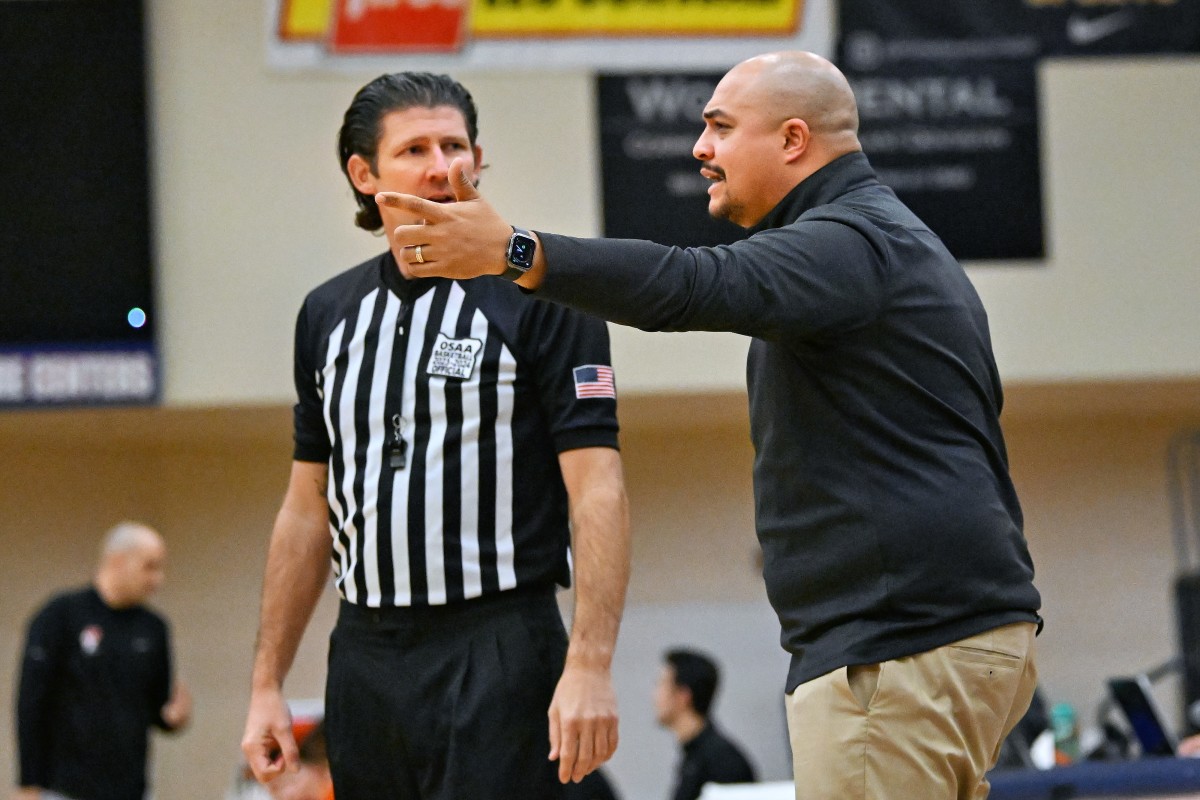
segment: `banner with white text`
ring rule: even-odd
[[[159,402],[160,373],[151,182],[151,141],[147,110],[146,11],[143,0],[55,0],[51,2],[0,2],[0,186],[4,187],[3,211],[0,215],[0,410],[37,407],[148,405]]]
[[[723,73],[687,74],[646,73],[621,75],[602,75],[597,78],[597,97],[601,152],[603,231],[605,237],[645,239],[683,247],[728,243],[744,236],[743,230],[734,224],[710,217],[707,212],[709,181],[700,174],[700,162],[692,156],[692,148],[703,129],[702,112]]]
[[[1040,161],[1036,67],[1041,44],[1036,35],[987,26],[989,12],[975,5],[994,7],[1005,3],[974,4],[919,0],[879,3],[872,0],[841,0],[838,62],[850,81],[859,104],[861,144],[881,178],[942,238],[953,254],[961,260],[1040,259],[1045,255]]]

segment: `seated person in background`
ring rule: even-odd
[[[1177,755],[1181,757],[1200,757],[1200,734],[1196,734],[1182,739],[1179,744],[1177,751]]]
[[[667,652],[654,697],[656,714],[659,724],[673,732],[682,747],[682,758],[678,767],[671,800],[697,800],[705,783],[747,783],[756,781],[755,771],[741,750],[715,727],[708,715],[719,684],[719,669],[711,658],[692,650],[674,649]]]
[[[323,720],[321,721],[299,742],[299,769],[295,772],[285,772],[267,785],[272,800],[333,800],[334,792],[327,754]]]

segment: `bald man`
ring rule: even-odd
[[[641,241],[580,239],[538,232],[529,245],[451,168],[458,203],[442,205],[385,193],[376,201],[409,211],[428,223],[396,229],[397,247],[422,248],[422,258],[409,257],[414,274],[458,277],[504,273],[539,297],[649,331],[727,330],[751,337],[747,373],[755,464],[756,529],[764,552],[764,578],[791,660],[786,689],[797,798],[981,798],[989,792],[985,773],[995,761],[1002,739],[1025,711],[1037,680],[1032,648],[1041,608],[999,421],[1002,395],[984,308],[961,267],[935,234],[879,182],[857,139],[857,102],[838,68],[810,52],[765,54],[737,65],[721,79],[703,113],[704,128],[692,151],[709,186],[709,212],[749,229],[749,238],[724,247],[679,249]]]
[[[166,622],[143,604],[163,583],[167,547],[156,530],[138,522],[122,522],[105,534],[94,582],[89,587],[55,596],[35,615],[29,625],[18,692],[17,726],[21,773],[14,800],[143,800],[146,794],[146,762],[149,727],[179,731],[191,720],[191,697],[179,681],[172,690],[170,637]]]

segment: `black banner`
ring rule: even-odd
[[[744,236],[742,228],[707,215],[708,181],[699,174],[700,164],[692,155],[692,148],[703,129],[702,112],[722,74],[649,74],[599,75],[597,89],[600,132],[604,225],[605,237],[647,239],[669,245],[694,246],[728,243]]]
[[[1050,56],[1158,54],[1200,51],[1200,0],[1065,0],[1024,0],[1022,18],[1011,21],[1014,26],[1030,25],[1042,41],[1042,54]]]
[[[888,185],[944,240],[953,254],[963,260],[1008,259],[1038,259],[1044,256],[1036,67],[1041,41],[1031,33],[1007,34],[985,24],[997,4],[948,3],[943,0],[912,0],[884,4],[873,0],[841,0],[838,63],[853,86],[860,112],[860,140],[881,180]]]
[[[982,3],[969,0],[898,0],[887,3],[858,2],[842,3],[843,39],[852,31],[864,29],[853,21],[864,9],[871,16],[867,28],[881,35],[879,43],[896,55],[924,39],[951,40],[1007,39],[1033,37],[1039,56],[1068,56],[1185,53],[1200,51],[1200,0],[991,0]]]
[[[4,210],[0,217],[0,407],[28,405],[144,404],[158,401],[158,373],[148,151],[144,0],[0,0],[0,186],[4,187]]]

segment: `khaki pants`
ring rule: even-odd
[[[1034,648],[1035,625],[1016,622],[925,653],[873,665],[840,668],[797,687],[786,700],[797,800],[982,800],[990,789],[985,774],[998,758],[1001,743],[1027,710],[1037,683]]]

